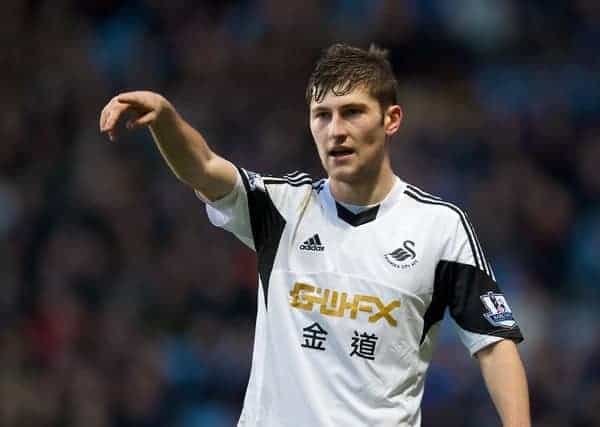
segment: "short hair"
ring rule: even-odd
[[[371,44],[368,50],[355,47],[342,43],[338,43],[327,48],[317,62],[308,82],[305,95],[307,102],[310,106],[311,100],[320,103],[329,91],[338,96],[344,95],[359,87],[364,87],[372,97],[378,101],[383,110],[391,105],[397,104],[398,96],[398,83],[394,75],[391,64],[388,59],[388,51]]]

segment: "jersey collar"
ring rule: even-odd
[[[336,201],[335,203],[338,217],[349,224],[355,227],[372,221],[377,217],[377,212],[379,211],[380,205],[374,206],[358,213],[354,213]]]
[[[381,203],[357,214],[353,213],[335,200],[331,193],[329,183],[329,179],[327,179],[323,188],[322,192],[326,207],[329,212],[333,212],[339,219],[352,226],[357,227],[370,222],[383,215],[397,203],[401,198],[407,184],[395,175],[395,183],[391,190]]]

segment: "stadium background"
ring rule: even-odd
[[[238,1],[148,0],[42,1],[4,0],[0,17],[0,104],[0,253],[0,425],[10,427],[70,426],[229,427],[237,420],[248,375],[254,322],[256,280],[253,254],[224,232],[209,226],[202,204],[170,174],[145,130],[125,137],[111,145],[98,132],[98,115],[104,103],[120,90],[149,89],[165,94],[191,123],[203,131],[215,151],[252,170],[277,173],[300,169],[322,175],[308,130],[303,88],[320,49],[338,40],[367,47],[372,40],[389,49],[400,83],[405,122],[392,147],[395,168],[403,178],[464,206],[470,214],[527,339],[520,348],[527,367],[535,426],[600,426],[600,315],[597,309],[600,293],[600,5],[596,0],[551,1],[545,0],[368,0]],[[424,403],[424,426],[473,427],[499,425],[475,364],[448,325],[443,331],[428,378]]]

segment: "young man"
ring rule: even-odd
[[[239,425],[256,427],[307,426],[419,426],[424,379],[438,327],[446,306],[456,322],[461,340],[479,361],[488,389],[505,426],[529,426],[529,404],[525,373],[514,342],[522,341],[521,333],[500,290],[467,216],[459,208],[400,180],[392,170],[387,147],[402,122],[402,112],[397,103],[397,83],[384,52],[374,48],[367,51],[345,45],[333,45],[318,62],[307,87],[310,127],[327,179],[315,181],[303,173],[293,173],[280,178],[264,176],[239,168],[214,153],[200,134],[182,119],[165,97],[149,92],[123,93],[110,100],[100,116],[100,130],[115,140],[115,125],[124,112],[131,109],[139,115],[126,124],[130,129],[148,125],[156,144],[175,175],[205,201],[211,223],[228,230],[257,252],[259,267],[259,297],[252,370]]]

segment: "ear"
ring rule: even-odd
[[[393,105],[388,107],[385,113],[384,120],[384,128],[386,135],[391,136],[396,133],[399,129],[403,118],[403,113],[401,107],[398,105]]]

